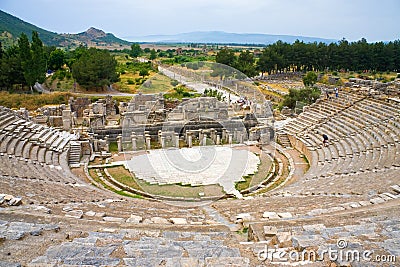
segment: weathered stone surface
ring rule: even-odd
[[[82,266],[115,266],[119,265],[120,259],[113,258],[99,257],[84,257],[82,258],[68,258],[64,260],[64,264]]]
[[[0,266],[3,267],[20,267],[23,266],[19,263],[11,262],[4,261],[0,261]]]
[[[11,195],[5,195],[3,199],[8,202],[12,199],[15,198]]]
[[[40,211],[47,214],[51,214],[51,209],[48,208],[44,206],[38,206],[34,209],[37,211]]]
[[[209,257],[205,259],[206,265],[207,266],[239,266],[243,267],[250,266],[250,261],[248,258],[238,257],[218,257],[220,258],[213,257]]]
[[[68,211],[65,215],[67,217],[73,218],[80,219],[83,217],[83,211],[81,210],[70,210],[72,211]]]
[[[13,197],[9,202],[8,204],[11,206],[18,206],[22,204],[22,198],[18,197]]]
[[[32,231],[29,233],[33,236],[37,236],[41,235],[42,231],[42,229],[36,229]]]
[[[85,216],[92,217],[96,215],[96,212],[92,211],[87,211],[86,213],[85,211]]]
[[[280,219],[280,218],[276,212],[264,212],[263,214],[263,218],[272,219]]]
[[[371,205],[371,202],[369,201],[359,201],[358,203],[362,206],[366,206]]]
[[[370,202],[374,204],[380,204],[385,202],[385,200],[379,197],[375,197],[377,198],[370,199]]]
[[[305,231],[321,232],[322,231],[326,229],[325,225],[323,224],[313,224],[311,225],[304,225],[302,226]]]
[[[184,218],[170,218],[170,221],[174,224],[180,225],[184,225],[188,224],[187,220]]]
[[[263,230],[265,237],[272,237],[276,235],[278,231],[276,227],[272,226],[265,226],[264,225]]]
[[[282,213],[277,213],[278,216],[283,219],[289,219],[293,217],[293,215],[289,212],[280,212]]]
[[[170,223],[167,219],[160,217],[153,217],[150,219],[152,223],[159,224],[170,224]]]
[[[320,236],[316,235],[298,235],[296,236],[292,236],[292,243],[293,247],[300,251],[301,251],[308,247],[312,247],[317,246],[323,243],[323,239]]]
[[[276,235],[276,239],[280,246],[281,247],[287,247],[291,246],[292,242],[291,243],[292,234],[289,232],[278,232]]]
[[[126,219],[118,217],[114,217],[108,216],[110,217],[105,216],[107,217],[103,217],[103,220],[109,222],[124,222],[125,220]]]
[[[138,224],[142,222],[143,220],[144,219],[140,216],[136,215],[131,215],[130,218],[129,218],[125,221],[128,223]]]

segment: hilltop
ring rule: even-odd
[[[24,21],[12,15],[0,10],[0,41],[6,46],[12,44],[17,40],[21,33],[25,33],[30,39],[31,37],[32,31],[37,31],[44,44],[52,46],[71,48],[81,45],[85,45],[91,47],[95,47],[113,49],[123,48],[129,46],[130,42],[117,38],[113,34],[102,31],[93,27],[89,28],[87,31],[76,34],[61,34],[49,31],[38,27],[30,23]]]

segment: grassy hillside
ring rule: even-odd
[[[24,21],[16,17],[4,12],[0,10],[0,33],[3,33],[1,38],[11,38],[15,40],[19,37],[21,33],[25,33],[30,39],[31,37],[32,31],[37,31],[42,41],[47,45],[57,45],[62,42],[66,41],[66,37],[61,36],[56,33],[45,30]],[[4,33],[5,32],[9,33],[7,37]]]
[[[0,40],[4,46],[8,46],[16,42],[16,41],[23,32],[31,39],[32,31],[37,31],[41,40],[42,40],[45,45],[52,46],[69,48],[73,48],[83,44],[87,45],[89,47],[93,47],[111,49],[118,49],[129,48],[130,42],[117,38],[113,34],[104,32],[95,28],[91,28],[84,32],[77,34],[59,34],[45,30],[0,10]]]

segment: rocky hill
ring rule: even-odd
[[[111,49],[121,49],[129,46],[130,42],[117,38],[114,35],[92,27],[84,32],[76,34],[60,34],[53,32],[51,32],[24,21],[18,18],[0,10],[0,40],[5,47],[16,42],[21,33],[25,33],[30,38],[33,31],[37,31],[44,44],[59,47],[72,48],[81,45],[85,45],[91,47],[95,47]]]

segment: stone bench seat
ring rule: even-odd
[[[53,151],[49,150],[46,150],[45,155],[45,163],[49,165],[52,165],[53,163]]]
[[[38,156],[39,148],[41,148],[37,145],[33,145],[30,150],[29,158],[34,161],[38,161]]]
[[[40,163],[44,163],[46,162],[45,157],[45,152],[46,154],[47,149],[42,147],[43,148],[39,148],[38,155],[38,160]]]
[[[13,125],[13,123],[17,121],[17,118],[13,116],[9,116],[7,117],[1,121],[0,122],[0,127],[4,130],[8,132],[11,130],[9,129],[14,129],[14,126],[9,127],[11,126],[9,125]]]
[[[18,136],[19,135],[13,135],[11,140],[10,141],[7,146],[7,154],[11,155],[15,154],[15,149],[18,144],[20,140]]]
[[[12,141],[15,138],[11,135],[7,135],[3,140],[1,143],[0,148],[0,153],[7,153],[7,150],[9,145]]]

